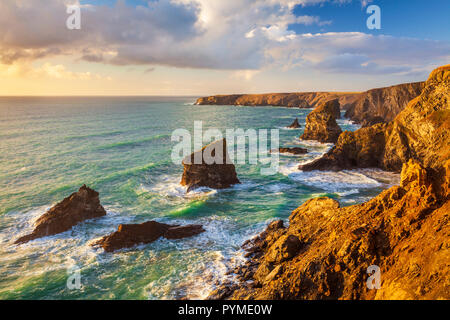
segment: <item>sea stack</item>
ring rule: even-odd
[[[107,236],[106,236],[91,244],[94,247],[102,247],[107,252],[112,252],[120,249],[133,247],[139,244],[147,244],[155,241],[161,237],[164,237],[168,239],[181,239],[197,235],[205,231],[201,225],[188,225],[184,226],[163,224],[155,221],[149,221],[141,224],[123,224],[119,225],[118,230]]]
[[[222,139],[214,142],[195,152],[188,156],[182,161],[184,168],[181,185],[188,187],[187,192],[199,187],[208,187],[216,189],[221,189],[228,188],[235,184],[239,184],[240,182],[237,177],[235,167],[232,163],[228,155],[227,148],[226,139]]]
[[[389,123],[380,123],[351,132],[347,131],[340,136],[335,147],[319,159],[299,167],[302,171],[321,170],[334,170],[373,167],[389,171],[401,172],[402,165],[410,159],[415,159],[426,167],[436,168],[450,158],[449,150],[450,140],[450,64],[436,69],[432,72],[424,85],[421,94],[410,101],[408,105]]]
[[[298,118],[296,118],[291,125],[286,128],[294,129],[299,128],[301,127],[298,121]]]
[[[100,217],[106,215],[106,212],[100,203],[98,192],[83,185],[80,189],[50,209],[36,221],[34,231],[30,234],[22,237],[15,241],[16,244],[25,243],[32,240],[43,237],[53,235],[67,231],[77,224],[85,220]]]
[[[339,100],[335,99],[325,103],[315,109],[307,116],[305,130],[303,134],[300,138],[304,140],[316,140],[323,143],[336,143],[342,131],[336,121],[336,119],[340,117],[340,107]]]

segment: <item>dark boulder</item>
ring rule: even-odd
[[[305,154],[308,152],[307,149],[302,148],[298,147],[291,147],[289,148],[279,148],[279,152],[282,153],[288,153],[296,155]]]
[[[161,237],[164,237],[168,239],[179,239],[194,236],[205,231],[201,225],[185,225],[187,226],[170,225],[153,221],[149,221],[141,224],[120,224],[117,231],[94,242],[91,246],[98,247],[102,247],[107,252],[112,252],[120,249],[133,247],[139,244],[147,244],[155,241]]]
[[[34,231],[30,234],[22,237],[15,241],[16,244],[24,243],[35,239],[64,232],[71,229],[72,227],[81,222],[88,219],[97,218],[106,215],[106,212],[100,203],[99,197],[99,193],[83,185],[80,189],[50,209],[36,221]]]
[[[291,125],[290,125],[286,128],[290,128],[293,129],[300,128],[301,126],[298,121],[298,118],[296,118]]]

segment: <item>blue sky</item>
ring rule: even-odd
[[[66,4],[72,0],[46,0],[46,6],[35,0],[1,0],[0,5],[0,29],[7,31],[0,33],[0,95],[17,94],[116,94],[194,95],[302,91],[358,91],[401,83],[424,80],[433,69],[450,61],[450,0],[182,0],[130,0],[124,1],[82,0],[81,30],[67,30],[66,25]],[[366,7],[372,3],[381,7],[381,30],[369,30],[366,25],[367,18]]]
[[[348,32],[352,31],[365,32],[376,34],[385,34],[395,36],[439,40],[450,40],[450,1],[446,0],[377,0],[370,3],[380,6],[382,16],[382,26],[381,30],[368,30],[366,26],[366,20],[369,15],[366,12],[367,6],[363,6],[360,1],[354,1],[347,3],[326,2],[318,4],[305,6],[297,5],[293,11],[295,15],[307,15],[318,16],[324,21],[331,21],[331,24],[320,26],[316,25],[308,26],[297,24],[290,25],[290,29],[298,33],[337,32]]]

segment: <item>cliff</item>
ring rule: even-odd
[[[337,140],[342,131],[336,121],[337,118],[340,118],[340,105],[338,99],[334,99],[327,102],[314,109],[311,113],[309,113],[306,119],[305,131],[300,138],[304,140],[316,140],[323,143],[336,143]]]
[[[363,127],[382,122],[390,122],[407,106],[409,102],[420,94],[424,86],[424,82],[418,82],[416,83],[407,83],[383,88],[373,89],[360,94],[356,101],[348,105],[345,117],[349,118],[355,122],[360,123]]]
[[[403,163],[411,159],[415,159],[426,167],[435,168],[450,158],[450,98],[450,64],[434,70],[426,82],[420,95],[411,101],[405,109],[391,122],[387,124],[378,124],[352,132],[346,131],[340,135],[335,147],[322,157],[308,164],[299,167],[303,171],[315,170],[334,170],[371,167],[376,167],[386,170],[400,172]]]
[[[366,203],[341,208],[338,202],[329,198],[319,198],[308,200],[290,215],[288,227],[284,227],[282,221],[273,222],[262,234],[245,244],[249,261],[235,270],[239,283],[222,285],[210,295],[210,299],[427,299],[450,299],[449,267],[450,245],[448,241],[450,233],[449,217],[450,207],[450,160],[437,170],[427,169],[411,159],[403,168],[401,176],[401,185],[390,188]],[[371,265],[379,267],[381,283],[379,289],[369,289],[367,283],[369,278],[368,269]]]
[[[196,105],[236,105],[259,106],[277,106],[297,108],[313,108],[330,100],[338,99],[343,109],[355,102],[360,93],[321,92],[301,92],[299,93],[275,93],[265,94],[219,95],[200,98],[196,101]]]

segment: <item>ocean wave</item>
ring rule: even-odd
[[[294,181],[299,182],[305,185],[318,188],[329,192],[347,194],[351,194],[348,192],[354,192],[359,189],[379,187],[383,185],[383,183],[365,174],[364,171],[358,170],[345,170],[337,172],[331,171],[315,171],[303,172],[298,169],[298,164],[288,164],[288,165],[280,167],[280,172]]]

